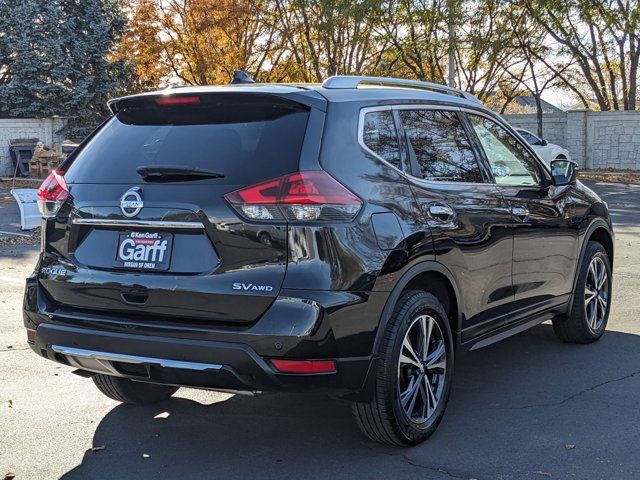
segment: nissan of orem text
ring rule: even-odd
[[[272,391],[315,392],[350,401],[359,428],[372,440],[395,445],[416,445],[432,435],[443,417],[451,389],[456,355],[492,344],[547,320],[563,342],[591,343],[603,336],[611,304],[614,237],[607,204],[578,180],[576,164],[562,157],[546,165],[515,130],[469,93],[436,84],[390,78],[335,76],[320,84],[239,84],[168,89],[110,100],[111,115],[43,183],[37,196],[43,217],[41,253],[34,272],[27,280],[23,307],[29,345],[40,356],[73,367],[76,373],[91,379],[102,393],[120,402],[139,404],[164,401],[182,387],[255,394]]]

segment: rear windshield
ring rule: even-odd
[[[232,185],[244,185],[297,170],[309,112],[307,107],[272,96],[225,94],[214,96],[202,96],[198,104],[160,106],[151,98],[130,107],[126,107],[109,121],[79,153],[70,165],[65,165],[65,178],[68,183],[143,183],[135,168],[142,166],[169,166],[177,165],[210,170],[224,174],[224,178],[199,180],[203,182]]]

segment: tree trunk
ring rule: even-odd
[[[640,52],[634,51],[630,61],[629,74],[628,101],[628,110],[635,110],[636,108],[637,101],[636,97],[637,93],[637,79],[639,64],[640,56]]]
[[[455,87],[455,56],[456,38],[454,12],[455,0],[448,0],[447,4],[448,12],[448,52],[448,85],[451,87]]]
[[[537,134],[542,140],[543,136],[543,114],[542,107],[541,98],[540,94],[536,94],[534,97],[536,105]]]

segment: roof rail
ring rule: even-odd
[[[475,96],[467,92],[448,86],[435,83],[413,80],[383,77],[361,76],[347,76],[337,75],[329,78],[323,82],[322,87],[329,89],[355,89],[362,85],[369,85],[392,86],[427,90],[450,95],[481,103]]]

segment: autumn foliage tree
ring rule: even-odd
[[[239,68],[255,75],[266,71],[278,61],[278,51],[273,47],[276,39],[273,19],[275,14],[268,7],[266,1],[252,0],[138,0],[131,8],[129,30],[122,43],[121,56],[131,55],[135,61],[139,78],[152,84],[172,83],[199,84],[227,83],[234,70]]]
[[[236,68],[263,82],[318,82],[337,74],[393,76],[445,83],[452,82],[502,111],[518,95],[528,91],[539,105],[542,92],[552,86],[602,110],[636,109],[640,55],[640,11],[636,0],[506,0],[98,0],[91,2],[76,0],[6,0],[0,3],[0,100],[5,111],[18,115],[76,112],[97,118],[104,113],[104,99],[124,93],[176,84],[227,84]]]
[[[571,0],[561,1],[535,0],[524,0],[527,10],[540,28],[545,30],[555,43],[555,55],[573,59],[580,74],[579,90],[584,98],[592,98],[601,110],[636,109],[637,105],[639,63],[640,65],[640,6],[637,0]]]

